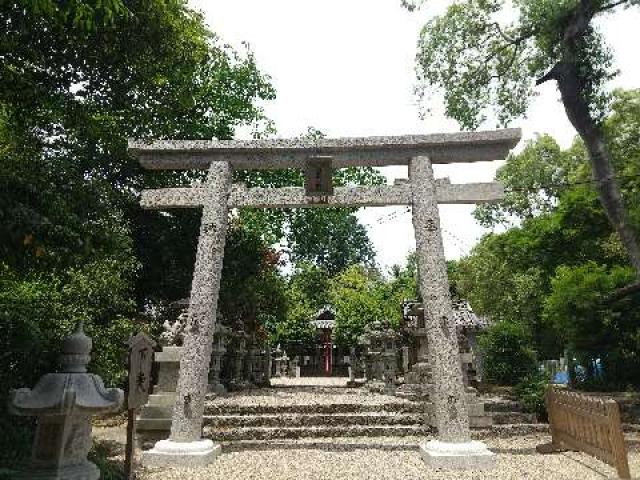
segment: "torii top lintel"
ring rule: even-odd
[[[230,140],[166,140],[152,141],[130,140],[128,146],[130,152],[138,158],[142,166],[148,169],[206,169],[212,161],[228,161],[236,169],[271,169],[302,168],[309,157],[318,155],[331,156],[333,167],[407,165],[411,157],[428,156],[433,164],[448,163],[502,160],[521,138],[521,129],[504,129],[491,131],[374,137],[348,137],[332,139],[302,139]]]

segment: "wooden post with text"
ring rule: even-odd
[[[135,456],[135,439],[136,419],[137,409],[147,403],[150,391],[150,379],[156,343],[145,334],[141,332],[130,338],[127,343],[128,347],[128,366],[129,370],[128,381],[127,407],[128,411],[127,438],[125,453],[125,479],[129,480],[133,479]]]

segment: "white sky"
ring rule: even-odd
[[[225,42],[237,48],[245,41],[251,46],[261,71],[270,75],[278,97],[264,105],[267,116],[274,120],[280,137],[299,136],[311,125],[330,137],[417,134],[457,131],[457,123],[442,116],[442,105],[432,105],[434,113],[421,121],[413,91],[415,81],[414,62],[419,31],[436,6],[440,11],[447,2],[428,2],[422,11],[411,13],[402,8],[399,0],[190,0],[190,5],[204,12],[207,23]],[[396,263],[404,264],[405,256],[416,247],[410,215],[401,207],[363,208],[357,215],[367,227],[377,253],[378,264],[384,269]],[[640,64],[636,53],[640,15],[637,8],[609,16],[603,23],[603,31],[612,48],[621,73],[615,82],[615,86],[631,88],[640,86]],[[550,83],[539,88],[540,95],[533,101],[528,117],[512,124],[523,129],[524,139],[532,138],[537,133],[549,133],[567,147],[575,134],[565,116],[554,85]],[[457,258],[468,253],[485,231],[476,223],[471,214],[474,206],[442,205],[440,210],[446,258]],[[491,181],[501,162],[483,162],[478,164],[436,165],[436,176],[449,176],[454,183]],[[388,167],[383,170],[391,183],[394,178],[407,176],[407,167]]]

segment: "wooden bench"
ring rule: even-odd
[[[576,392],[560,390],[550,386],[545,395],[545,402],[548,414],[552,440],[550,444],[539,445],[536,449],[541,453],[549,453],[570,450],[582,451],[599,459],[617,469],[618,476],[622,479],[631,479],[625,443],[621,424],[619,407],[616,401],[592,397]]]

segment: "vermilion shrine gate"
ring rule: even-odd
[[[172,420],[170,439],[159,441],[146,455],[146,460],[155,464],[205,464],[213,460],[221,447],[202,437],[202,422],[223,258],[228,212],[232,208],[252,207],[263,208],[350,207],[408,205],[412,207],[421,292],[426,313],[427,335],[433,367],[435,420],[439,439],[422,444],[423,459],[431,466],[449,468],[483,468],[493,465],[493,454],[480,442],[471,442],[468,414],[439,220],[438,203],[461,204],[489,202],[502,198],[503,188],[497,183],[452,184],[434,178],[432,164],[501,160],[519,142],[521,132],[516,129],[485,132],[362,138],[229,141],[130,141],[129,149],[146,169],[208,169],[208,174],[204,185],[188,188],[172,188],[143,191],[141,203],[143,207],[153,209],[186,208],[202,208],[202,218],[175,404]],[[409,181],[393,185],[332,187],[330,170],[352,166],[385,166],[409,165]],[[232,184],[232,171],[246,169],[281,169],[296,168],[305,170],[306,188],[250,188]]]

